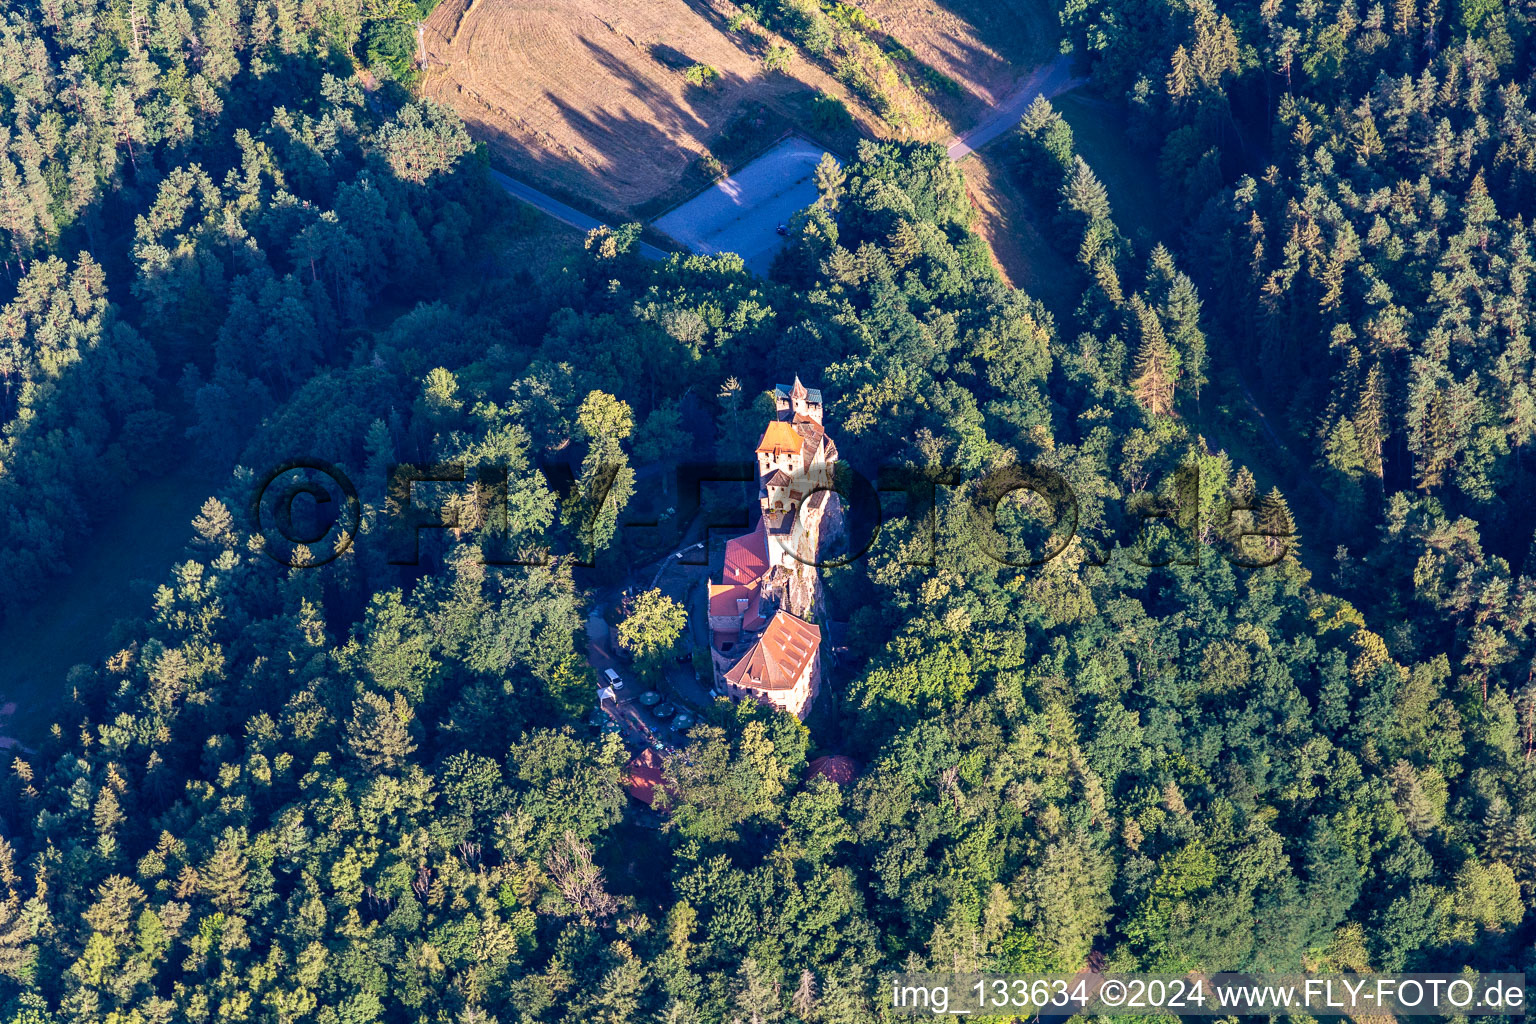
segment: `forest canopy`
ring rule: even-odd
[[[454,113],[410,94],[418,4],[313,0],[17,0],[0,28],[0,291],[0,594],[15,607],[48,590],[117,485],[197,459],[221,475],[139,616],[110,630],[111,656],[71,671],[37,749],[7,751],[0,786],[0,1020],[8,1024],[442,1021],[862,1024],[883,1018],[879,974],[909,968],[1073,973],[1092,958],[1113,970],[1522,971],[1531,963],[1536,867],[1536,566],[1532,554],[1530,217],[1535,211],[1531,9],[1516,3],[1066,0],[1061,27],[1092,88],[1154,161],[1170,231],[1127,214],[1058,107],[1040,100],[999,147],[1070,288],[1035,297],[1006,283],[977,227],[964,173],[938,144],[873,138],[823,173],[768,278],[730,254],[643,259],[635,224],[573,240],[494,189],[488,158]],[[641,810],[625,788],[631,750],[595,722],[588,614],[658,549],[643,527],[683,460],[739,460],[760,431],[766,391],[798,375],[822,389],[839,446],[852,465],[959,474],[932,512],[896,501],[867,555],[821,573],[841,650],[808,721],[750,702],[714,701],[661,764],[661,813]],[[359,484],[358,542],[282,565],[244,515],[258,474],[298,454],[335,464]],[[968,508],[987,473],[1034,465],[1071,486],[1077,529],[1044,565],[1016,566],[989,555]],[[467,499],[412,566],[388,558],[391,465],[493,467],[506,476],[504,523],[483,522]],[[690,610],[645,586],[617,631],[648,681],[676,663]],[[764,13],[809,53],[838,10],[786,2]],[[1272,445],[1235,445],[1229,406],[1250,391],[1272,412]],[[1022,545],[1054,528],[1036,504],[1007,502],[994,525]],[[829,753],[860,766],[841,783],[811,768]],[[483,556],[499,550],[558,554],[509,566]]]

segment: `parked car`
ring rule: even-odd
[[[617,672],[611,668],[604,669],[604,678],[607,685],[611,687],[616,691],[624,688],[624,682]]]
[[[639,696],[639,701],[643,706],[652,707],[662,702],[662,696],[656,691],[648,691]]]
[[[677,708],[673,705],[669,703],[664,703],[655,707],[652,712],[655,717],[662,719],[670,718],[677,713]]]

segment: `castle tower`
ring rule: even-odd
[[[818,389],[806,389],[797,374],[792,385],[777,384],[774,390],[777,418],[786,421],[806,420],[821,426],[823,420],[823,405],[821,393]]]
[[[756,449],[761,515],[754,531],[727,543],[725,571],[719,584],[711,580],[708,592],[711,657],[717,691],[736,698],[750,697],[805,717],[820,687],[820,630],[813,621],[822,593],[818,567],[822,542],[842,529],[842,507],[833,489],[838,450],[824,429],[821,391],[807,388],[796,374],[792,385],[775,385],[775,417],[766,428]]]

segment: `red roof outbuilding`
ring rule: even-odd
[[[858,761],[842,755],[831,755],[817,758],[808,765],[809,777],[822,776],[841,786],[849,784],[857,777],[859,769]]]
[[[624,786],[629,795],[650,807],[654,804],[657,789],[665,785],[663,775],[663,760],[653,749],[648,747],[629,761],[622,777]]]

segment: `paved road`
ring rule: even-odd
[[[1062,55],[1050,64],[1042,66],[1030,74],[1008,98],[1000,102],[984,120],[952,141],[947,149],[952,161],[959,161],[1009,131],[1021,120],[1036,97],[1043,96],[1049,99],[1084,84],[1085,80],[1071,77],[1071,55]]]
[[[534,207],[560,221],[584,231],[590,231],[603,226],[602,222],[571,207],[538,190],[499,171],[493,169],[490,173],[494,181],[513,197]],[[656,246],[642,241],[638,243],[637,250],[642,257],[657,261],[665,260],[671,254]]]
[[[712,252],[728,250],[742,252],[754,269],[763,272],[782,241],[773,230],[798,209],[814,201],[813,163],[820,158],[820,149],[793,138],[770,153],[775,159],[756,161],[662,219],[670,223],[663,227],[694,251]],[[1071,57],[1065,55],[1033,72],[980,123],[951,142],[947,150],[952,161],[962,159],[1014,128],[1037,96],[1054,97],[1081,85],[1083,80],[1071,77]],[[491,170],[492,179],[510,195],[579,230],[592,231],[603,223],[500,171]],[[643,240],[636,246],[641,257],[660,262],[672,254]]]

